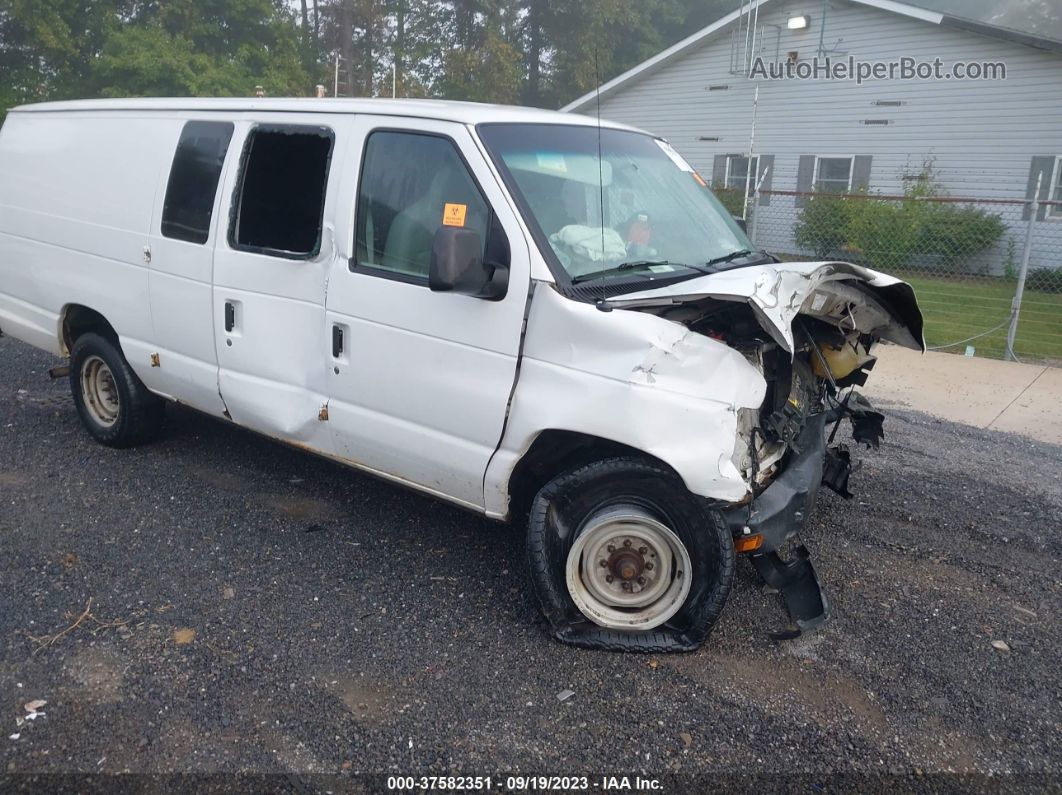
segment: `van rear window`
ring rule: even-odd
[[[189,121],[183,128],[174,157],[168,182],[161,222],[161,233],[166,237],[201,244],[208,240],[216,193],[223,165],[234,128],[232,123],[223,122]]]
[[[259,127],[251,132],[245,150],[237,202],[229,240],[234,248],[293,258],[306,258],[319,253],[327,182],[334,137],[331,131],[325,128],[295,127]]]

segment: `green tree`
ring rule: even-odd
[[[269,95],[307,95],[312,87],[312,52],[297,28],[293,12],[280,0],[157,0],[140,5],[135,20],[109,33],[91,77],[95,93],[104,96],[143,96],[252,95],[259,84]]]
[[[212,95],[252,95],[259,84],[274,95],[306,95],[312,89],[315,53],[299,31],[294,13],[283,0],[101,0],[0,0],[0,110],[27,102],[105,96]]]
[[[53,0],[45,4],[35,0],[0,0],[0,91],[0,114],[15,105],[52,99],[69,99],[87,95],[93,67],[106,39],[128,15],[132,3],[122,0]]]
[[[548,39],[551,45],[549,75],[541,91],[541,104],[555,107],[592,90],[597,86],[659,52],[687,32],[685,22],[692,4],[686,0],[586,0],[580,3],[560,4],[548,18]]]
[[[454,0],[450,7],[449,23],[442,32],[446,47],[443,54],[441,74],[436,89],[441,96],[451,99],[513,104],[519,101],[522,76],[522,53],[515,41],[518,37],[513,20],[515,8],[512,4],[489,0]]]

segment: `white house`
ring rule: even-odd
[[[931,161],[935,178],[951,196],[1000,201],[1031,199],[1039,179],[1041,200],[1062,200],[1062,42],[884,0],[755,0],[566,106],[564,110],[600,116],[648,129],[663,136],[713,183],[744,191],[750,150],[764,191],[867,191],[895,196]],[[1033,267],[1062,265],[1062,204],[1041,206],[1034,227]],[[772,216],[793,218],[804,199],[776,193],[760,196],[756,209],[765,225]],[[1012,228],[1011,239],[1023,238],[1028,204],[982,204],[1002,216]],[[937,70],[929,79],[902,75],[905,58],[908,68]],[[831,70],[850,70],[856,76],[823,76],[828,59]],[[770,79],[772,71],[791,70],[792,79]],[[819,76],[801,80],[799,75],[814,70],[818,58]],[[978,76],[960,80],[960,72]]]

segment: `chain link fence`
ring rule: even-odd
[[[753,191],[746,216],[749,235],[755,245],[785,260],[843,260],[892,274],[913,284],[926,321],[925,335],[928,348],[963,354],[1062,365],[1062,202],[979,198],[932,195],[914,186],[902,195],[811,193],[788,191]],[[715,192],[735,216],[742,217],[743,192],[724,189]]]

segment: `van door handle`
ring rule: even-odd
[[[233,303],[226,301],[224,306],[225,314],[225,332],[232,332],[235,325],[235,307]]]
[[[338,358],[342,355],[344,348],[344,332],[342,327],[334,324],[332,327],[332,352],[333,358]]]

